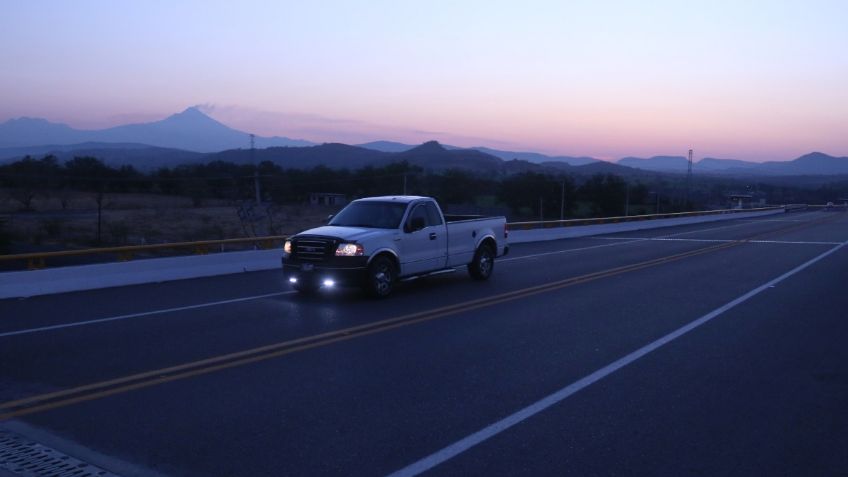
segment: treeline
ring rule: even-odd
[[[207,199],[222,199],[237,202],[255,198],[254,182],[257,175],[263,201],[284,204],[306,203],[311,193],[341,193],[350,198],[408,193],[435,197],[443,204],[508,207],[516,218],[558,218],[561,212],[568,217],[608,216],[641,213],[693,210],[726,205],[728,192],[746,193],[765,198],[768,203],[825,202],[842,193],[841,189],[828,186],[813,190],[746,182],[739,180],[701,178],[687,190],[683,176],[666,176],[650,183],[635,182],[609,173],[577,178],[566,174],[528,172],[495,178],[478,176],[469,171],[452,170],[436,173],[402,162],[353,170],[318,167],[311,169],[284,169],[271,162],[262,162],[257,166],[218,161],[202,164],[181,165],[143,173],[131,166],[112,167],[93,157],[79,157],[61,164],[53,155],[37,159],[29,157],[0,167],[0,185],[25,209],[30,209],[36,197],[62,197],[69,191],[86,191],[101,195],[112,193],[150,193],[191,197],[197,206]]]

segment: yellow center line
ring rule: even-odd
[[[281,342],[223,355],[67,389],[0,403],[0,409],[17,409],[0,415],[0,421],[139,389],[253,363],[403,327],[454,315],[561,289],[572,286],[676,261],[737,246],[764,235],[788,231],[831,220],[835,217],[829,217],[824,219],[762,233],[746,239],[721,244],[569,278],[477,299],[334,331]],[[96,391],[91,393],[75,396],[87,391]],[[43,403],[58,398],[66,399]]]

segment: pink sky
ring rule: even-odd
[[[85,129],[160,119],[194,104],[206,104],[210,115],[232,127],[257,134],[353,143],[382,139],[416,144],[431,139],[460,146],[478,146],[610,159],[624,156],[683,155],[692,147],[697,156],[763,160],[788,160],[812,151],[848,156],[848,28],[848,5],[841,1],[717,1],[704,5],[670,1],[536,2],[525,4],[475,1],[420,4],[401,2],[238,3],[188,1],[176,3],[143,2],[127,4],[89,0],[73,2],[49,1],[7,4],[0,19],[0,121],[21,116],[42,117]]]

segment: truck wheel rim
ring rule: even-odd
[[[479,265],[479,270],[481,274],[485,276],[489,274],[491,270],[491,265],[492,261],[491,257],[489,253],[483,253],[480,258]]]
[[[375,286],[377,291],[380,295],[387,293],[390,287],[391,279],[390,274],[387,269],[383,267],[377,271],[374,276],[375,282]]]

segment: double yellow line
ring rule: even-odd
[[[339,330],[277,343],[170,367],[163,368],[58,391],[37,395],[0,404],[0,421],[45,411],[178,380],[211,373],[328,345],[491,306],[561,289],[572,286],[635,271],[733,247],[758,237],[805,227],[833,219],[829,218],[809,222],[763,233],[743,240],[711,246],[673,255],[591,273],[491,296]]]

